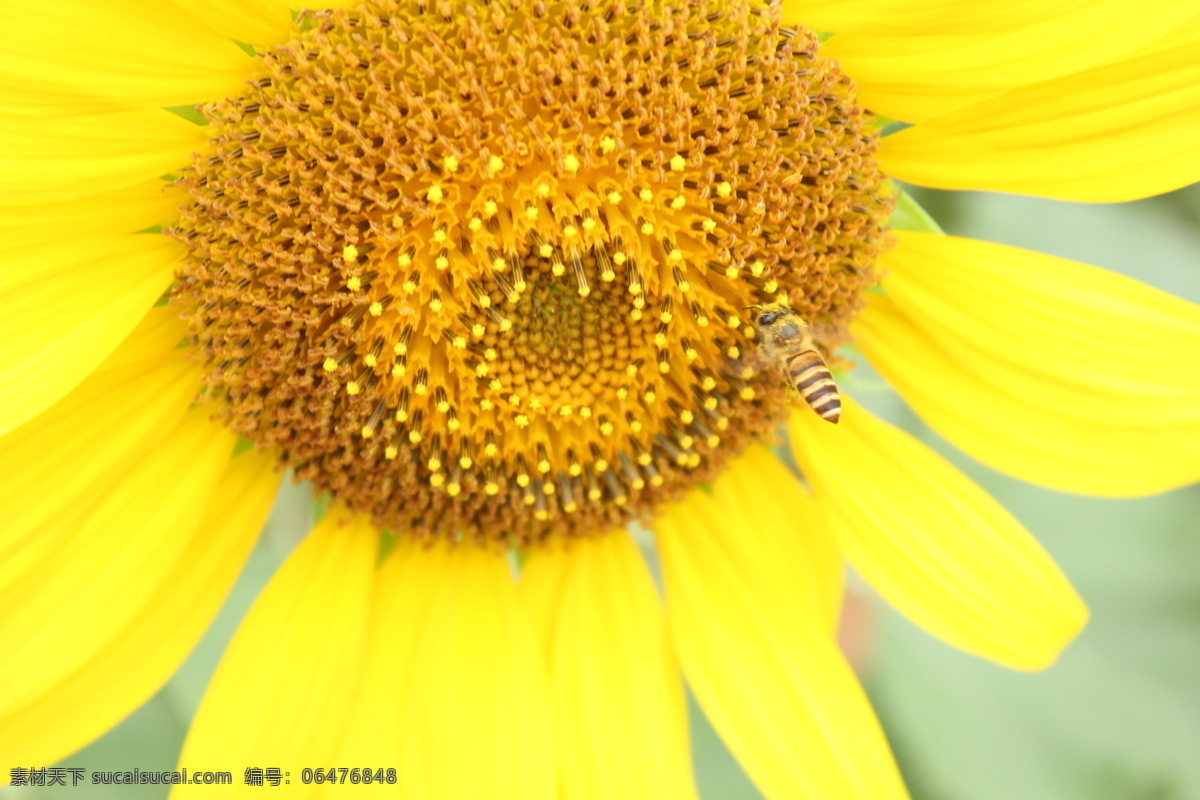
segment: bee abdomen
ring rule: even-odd
[[[840,418],[841,410],[841,399],[829,369],[821,355],[816,350],[808,350],[791,357],[787,362],[788,377],[806,404],[824,419],[836,424]]]

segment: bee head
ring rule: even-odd
[[[754,324],[760,328],[769,328],[787,317],[794,316],[792,312],[786,307],[777,303],[765,305],[760,305],[750,306],[749,309],[755,311],[754,320]]]
[[[781,346],[787,343],[799,342],[805,334],[807,327],[802,319],[794,312],[783,304],[774,303],[765,305],[749,307],[755,312],[753,319],[760,341],[770,340]]]
[[[769,326],[777,320],[781,314],[781,312],[775,311],[762,311],[757,315],[756,324],[760,326]]]

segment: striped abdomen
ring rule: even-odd
[[[786,365],[788,377],[805,402],[822,418],[836,424],[841,415],[841,400],[829,369],[819,352],[815,350],[807,350],[787,358]]]

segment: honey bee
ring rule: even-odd
[[[753,322],[759,343],[759,354],[764,360],[782,370],[806,404],[823,419],[836,424],[841,416],[841,400],[827,363],[816,348],[806,323],[792,310],[782,304],[772,303],[750,307],[754,312]]]

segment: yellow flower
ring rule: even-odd
[[[1086,621],[1086,610],[1056,567],[1018,522],[938,456],[844,397],[841,423],[830,426],[793,394],[778,359],[760,357],[752,305],[783,304],[804,318],[806,344],[843,375],[839,346],[852,342],[935,430],[976,459],[1028,481],[1083,494],[1130,496],[1162,491],[1200,478],[1200,309],[1123,277],[1047,256],[943,235],[887,176],[935,187],[989,189],[1084,201],[1123,201],[1171,190],[1200,178],[1200,25],[1184,2],[962,3],[880,0],[697,4],[657,11],[620,2],[480,3],[384,0],[292,14],[280,0],[8,0],[1,11],[0,151],[5,265],[0,303],[0,508],[0,763],[43,767],[99,736],[163,684],[206,628],[246,559],[286,466],[337,501],[254,603],[212,681],[180,760],[194,769],[285,768],[298,786],[304,767],[380,768],[384,795],[417,798],[691,798],[683,677],[753,780],[771,797],[896,799],[905,793],[869,704],[832,641],[846,559],[904,614],[953,645],[1021,670],[1046,667]],[[654,529],[666,604],[625,525],[638,518]],[[801,482],[763,446],[784,421]]]

